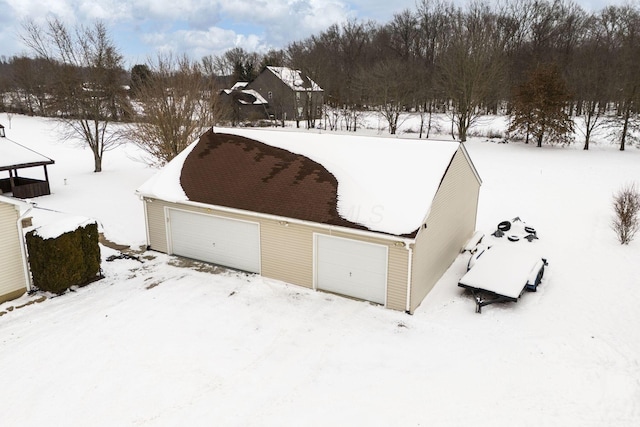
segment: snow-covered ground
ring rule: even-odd
[[[141,255],[141,261],[122,259],[103,263],[105,279],[58,297],[34,295],[0,305],[0,360],[2,425],[36,426],[49,425],[228,425],[232,426],[333,425],[426,425],[635,426],[640,424],[640,274],[640,236],[628,246],[621,246],[610,228],[612,194],[627,182],[640,182],[640,151],[632,148],[620,153],[615,145],[599,142],[584,152],[579,144],[563,147],[505,144],[474,137],[466,145],[483,179],[477,228],[492,233],[498,222],[518,216],[537,229],[549,266],[537,293],[525,293],[518,303],[490,305],[476,315],[474,302],[456,283],[465,272],[468,255],[460,255],[413,316],[267,279],[183,263],[178,259],[150,251]],[[133,192],[155,172],[134,159],[140,155],[135,147],[124,146],[105,154],[104,172],[94,175],[91,152],[68,142],[61,143],[52,121],[14,115],[10,130],[5,115],[0,115],[9,137],[56,160],[49,170],[53,195],[35,199],[39,207],[97,219],[110,240],[137,248],[145,243],[143,208]],[[48,221],[53,212],[36,209],[34,221]],[[103,246],[103,258],[116,253]],[[500,128],[501,120],[483,125]]]

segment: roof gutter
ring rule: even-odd
[[[406,248],[416,240],[413,239],[371,231],[361,230],[340,226],[326,224],[275,215],[215,205],[208,204],[187,200],[173,202],[167,201],[167,202],[180,204],[207,209],[215,209],[224,212],[254,217],[263,219],[272,220],[284,223],[298,224],[327,230],[331,233],[332,231],[349,233],[365,237],[376,238],[389,241],[395,243],[402,243]],[[142,194],[136,191],[136,193],[143,199],[162,200],[150,195]]]

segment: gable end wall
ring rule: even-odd
[[[429,214],[426,220],[427,228],[422,228],[417,235],[413,253],[410,310],[413,313],[436,283],[441,277],[459,254],[463,246],[475,231],[480,184],[477,177],[462,150],[458,149],[436,194]]]
[[[247,85],[246,89],[251,89],[255,90],[266,100],[269,105],[269,109],[280,118],[282,113],[286,113],[287,119],[292,119],[296,116],[293,108],[294,100],[294,91],[280,79],[269,70],[265,70],[254,80]],[[272,93],[272,98],[267,97],[270,90]]]

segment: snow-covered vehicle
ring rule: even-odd
[[[535,292],[543,277],[547,260],[541,256],[538,246],[529,244],[538,238],[534,229],[525,225],[517,217],[514,220],[501,222],[496,231],[492,235],[495,239],[488,243],[478,242],[471,251],[472,255],[469,261],[467,273],[459,280],[458,285],[463,288],[470,290],[476,301],[476,312],[480,313],[482,307],[496,302],[517,301],[525,291]],[[496,240],[506,236],[506,241]],[[522,242],[517,245],[513,242]]]

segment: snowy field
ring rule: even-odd
[[[640,149],[621,151],[601,138],[586,152],[579,142],[570,147],[504,144],[474,136],[466,145],[483,180],[477,228],[490,234],[500,221],[518,216],[536,229],[550,265],[537,293],[525,293],[518,303],[489,305],[476,315],[473,299],[456,284],[465,272],[468,255],[462,253],[413,315],[258,277],[181,264],[180,259],[153,252],[142,253],[140,262],[132,260],[103,261],[104,279],[59,297],[33,295],[0,305],[0,362],[2,426],[200,426],[461,426],[640,426],[640,236],[628,246],[621,246],[610,228],[612,194],[626,183],[640,182]],[[102,173],[94,175],[91,152],[69,142],[61,143],[53,121],[14,115],[11,123],[1,114],[8,137],[56,160],[49,170],[53,195],[36,198],[35,221],[48,221],[60,212],[97,218],[109,240],[138,248],[146,243],[142,205],[133,192],[155,172],[137,160],[141,153],[127,145],[106,153]],[[486,121],[476,131],[503,129],[503,120]],[[102,247],[103,259],[116,252]],[[378,134],[375,125],[361,133]]]

